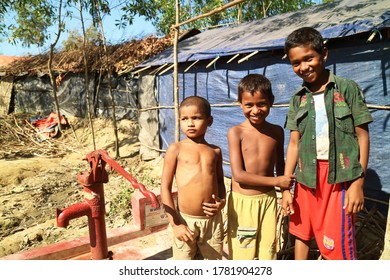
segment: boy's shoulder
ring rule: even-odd
[[[197,144],[203,144],[203,147],[208,147],[215,150],[220,150],[222,149],[218,146],[214,144],[209,143],[205,140],[200,143],[196,144],[196,142],[188,140],[189,139],[184,139],[178,142],[172,143],[171,143],[168,148],[169,149],[175,150],[178,151],[181,149],[185,150],[189,150],[192,145],[196,147],[199,145]]]
[[[355,81],[349,78],[344,77],[336,75],[333,74],[332,76],[336,85],[341,85],[345,86],[350,85],[356,86],[358,84]]]
[[[280,125],[271,123],[267,121],[265,122],[260,126],[256,128],[248,122],[246,121],[229,128],[228,133],[229,134],[243,134],[247,133],[252,134],[257,132],[261,134],[267,134],[271,133],[271,134],[283,132],[283,128]]]
[[[247,120],[246,120],[241,123],[233,126],[228,129],[228,134],[234,133],[236,133],[234,134],[239,133],[244,130],[250,127],[248,124]]]

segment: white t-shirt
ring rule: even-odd
[[[316,143],[317,159],[328,160],[329,148],[329,137],[328,120],[325,107],[324,96],[324,91],[319,93],[315,93],[312,95],[314,99],[316,120]]]

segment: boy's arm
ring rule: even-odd
[[[290,140],[287,147],[286,158],[285,169],[284,174],[288,175],[289,174],[294,174],[295,169],[298,157],[298,142],[300,138],[300,133],[297,131],[291,131],[290,136]],[[285,215],[289,215],[294,213],[293,204],[292,202],[293,200],[291,193],[289,189],[285,189],[282,193],[282,205],[283,211]]]
[[[285,164],[284,153],[284,132],[282,128],[281,131],[278,136],[278,141],[277,152],[275,168],[276,170],[276,174],[277,176],[281,176],[284,175]]]
[[[194,240],[191,232],[185,225],[181,224],[174,202],[172,195],[172,187],[175,175],[177,163],[178,148],[176,144],[172,144],[168,148],[164,158],[164,163],[162,175],[161,188],[161,197],[162,203],[164,207],[169,220],[170,225],[172,226],[175,237],[182,241]]]
[[[204,213],[208,216],[213,216],[223,209],[226,203],[226,190],[224,181],[223,166],[222,153],[220,149],[218,149],[218,158],[216,174],[217,174],[218,190],[218,194],[213,194],[212,198],[214,199],[214,203],[203,203],[203,205]]]
[[[370,144],[368,124],[365,124],[355,127],[356,134],[358,139],[359,149],[359,160],[363,170],[362,176],[354,180],[351,184],[346,193],[344,204],[344,209],[346,209],[348,214],[354,214],[362,210],[364,205],[364,195],[363,191],[364,179],[368,163],[369,155],[369,148]]]
[[[228,146],[230,157],[230,162],[232,173],[232,175],[236,182],[246,185],[255,186],[263,185],[264,186],[274,187],[277,186],[284,189],[289,188],[293,177],[289,176],[279,176],[277,177],[265,176],[249,173],[244,169],[245,165],[243,161],[241,147],[241,142],[240,135],[236,132],[234,127],[229,129],[228,134]]]
[[[222,152],[219,148],[219,154],[217,166],[217,171],[218,189],[218,197],[222,199],[225,199],[226,197],[226,189],[224,181],[223,164]]]

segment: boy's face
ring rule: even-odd
[[[272,105],[269,99],[259,91],[254,93],[254,95],[247,91],[242,92],[242,100],[240,105],[244,115],[251,123],[255,125],[262,124],[265,120],[268,115],[269,115],[270,109]]]
[[[324,79],[328,77],[325,71],[325,65],[324,63],[327,57],[327,50],[325,47],[322,55],[316,51],[309,45],[303,45],[295,48],[291,48],[288,53],[288,57],[292,66],[294,72],[306,82],[315,85],[320,85],[325,82]]]
[[[205,115],[199,108],[198,106],[194,105],[189,105],[187,106],[182,106],[180,109],[180,126],[183,133],[189,138],[196,138],[205,134],[208,126],[212,124],[212,116],[206,117]]]

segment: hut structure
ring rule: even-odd
[[[130,70],[146,59],[162,51],[172,44],[171,36],[160,38],[150,36],[140,40],[131,40],[121,44],[108,46],[108,65],[102,46],[91,44],[87,45],[86,53],[88,63],[90,102],[96,116],[108,117],[112,115],[112,104],[109,89],[110,85],[113,92],[116,109],[116,119],[127,118],[137,119],[138,115],[138,78],[131,75]],[[0,115],[5,115],[11,113],[25,113],[45,115],[55,111],[53,94],[48,71],[48,54],[23,57],[11,57],[1,56],[0,61],[4,61],[0,66]],[[82,51],[79,47],[74,49],[61,51],[54,54],[53,61],[53,69],[55,73],[58,90],[57,94],[61,113],[67,116],[85,117],[87,112],[86,95],[85,68]],[[111,71],[111,82],[107,80],[107,69]]]

